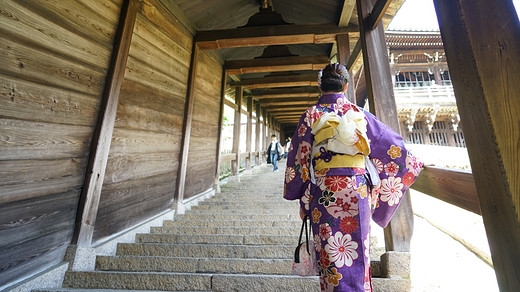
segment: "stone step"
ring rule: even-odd
[[[272,203],[266,204],[252,204],[248,205],[240,204],[227,204],[205,205],[201,205],[192,207],[190,211],[199,210],[234,210],[232,211],[241,210],[289,210],[293,211],[298,208],[298,204],[293,204],[289,205],[285,204],[276,204]]]
[[[191,235],[165,234],[136,234],[136,243],[173,243],[180,244],[184,243],[205,244],[218,244],[241,245],[262,245],[269,244],[267,245],[293,244],[296,246],[298,239],[298,235],[263,235],[265,234],[257,235],[232,235],[220,234],[216,235],[196,234]]]
[[[186,214],[191,214],[195,215],[199,214],[204,215],[263,215],[267,215],[282,216],[290,214],[298,214],[298,208],[281,209],[277,209],[265,208],[263,209],[229,209],[225,210],[215,209],[207,209],[191,210]]]
[[[194,214],[188,213],[182,216],[181,219],[186,221],[197,220],[207,221],[220,220],[229,220],[233,221],[248,220],[254,220],[265,221],[269,220],[274,221],[292,221],[301,220],[299,215],[296,210],[295,214],[275,215],[256,215],[258,214],[250,215],[243,215],[221,214],[216,215],[212,214]]]
[[[65,276],[64,287],[77,288],[108,289],[156,290],[163,291],[181,290],[198,291],[207,291],[209,290],[217,292],[222,291],[293,291],[298,292],[313,291],[319,291],[320,287],[318,277],[304,277],[288,275],[269,275],[225,274],[178,273],[150,272],[114,272],[96,271],[94,272],[67,272]]]
[[[291,274],[292,259],[251,259],[229,258],[194,258],[178,257],[174,258],[168,257],[119,256],[114,257],[106,256],[99,256],[96,260],[96,270],[109,271],[144,272],[172,272],[195,273],[221,273],[225,274],[229,273],[236,274],[276,274],[280,275]]]
[[[291,269],[293,260],[291,259],[252,259],[230,258],[197,258],[179,257],[123,256],[98,256],[96,259],[96,270],[108,271],[147,272],[173,272],[196,273],[212,273],[253,274],[271,274],[288,275],[292,273]],[[381,261],[371,261],[371,267],[372,277],[381,277]]]
[[[204,258],[245,258],[268,259],[291,259],[293,256],[295,244],[285,245],[235,245],[213,244],[170,244],[148,243],[119,243],[116,255],[122,256],[124,255],[147,256],[187,257]]]
[[[152,292],[157,290],[132,290],[110,289],[98,289],[78,288],[54,288],[50,289],[33,289],[32,292]],[[178,291],[168,291],[171,292],[180,292]],[[185,292],[190,292],[188,291],[182,291]],[[210,291],[205,291],[208,292],[212,292]]]
[[[194,220],[189,221],[183,220],[165,220],[163,223],[163,227],[189,226],[198,227],[295,227],[301,227],[302,221],[301,223],[301,219],[289,221],[290,220],[282,221],[274,221],[246,220],[238,221],[236,220],[232,221],[228,220],[214,220],[210,221]]]
[[[191,208],[200,207],[208,208],[210,207],[217,208],[228,207],[226,208],[233,207],[241,208],[244,207],[248,208],[255,207],[268,207],[268,206],[284,208],[292,208],[300,206],[298,202],[277,202],[274,205],[272,201],[253,201],[255,202],[245,201],[240,202],[232,201],[210,201],[206,202],[201,202],[196,206]]]
[[[238,235],[298,235],[300,231],[300,227],[187,227],[180,226],[176,227],[151,227],[150,233],[153,234],[215,234]]]

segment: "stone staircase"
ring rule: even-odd
[[[62,288],[38,291],[108,291],[119,290],[136,291],[151,290],[174,291],[320,291],[320,287],[318,277],[303,277],[291,275],[292,257],[298,239],[301,223],[298,213],[298,203],[282,200],[283,178],[283,169],[278,173],[273,173],[269,167],[263,166],[254,169],[254,175],[242,175],[240,183],[235,181],[222,185],[222,192],[193,208],[184,215],[176,217],[174,221],[166,220],[161,227],[152,227],[150,234],[136,234],[135,243],[119,243],[116,256],[97,256],[95,271],[67,271]],[[373,261],[372,265],[374,291],[404,291],[402,285],[410,282],[399,278],[378,278],[381,274],[381,262]]]

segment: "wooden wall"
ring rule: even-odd
[[[158,3],[153,0],[145,0],[138,12],[124,80],[121,91],[112,141],[97,217],[93,240],[98,241],[134,225],[171,207],[175,194],[179,155],[181,144],[184,109],[192,48],[192,35]]]
[[[87,1],[1,0],[0,5],[0,264],[0,287],[12,281],[61,261],[73,231],[80,189],[83,183],[92,135],[98,114],[100,101],[112,48],[114,34],[118,21],[121,1]]]
[[[208,51],[201,51],[196,68],[194,90],[194,104],[188,161],[184,199],[188,198],[207,190],[213,187],[214,183],[216,163],[216,156],[218,137],[219,117],[223,68],[222,62]]]

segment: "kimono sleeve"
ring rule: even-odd
[[[284,198],[288,200],[294,200],[302,198],[306,189],[310,183],[310,175],[309,171],[311,158],[311,151],[313,136],[311,133],[311,129],[304,120],[305,113],[301,118],[296,131],[291,141],[288,153],[286,170],[285,175]]]
[[[371,200],[371,204],[373,207],[372,219],[383,228],[387,226],[398,207],[406,190],[413,184],[422,169],[423,164],[405,148],[404,142],[401,136],[389,127],[378,120],[372,115],[368,113],[366,115],[368,122],[367,135],[371,142],[371,153],[369,157],[376,168],[379,174],[381,181],[380,189],[373,192]]]

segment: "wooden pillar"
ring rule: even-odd
[[[246,160],[246,170],[250,171],[251,170],[252,158],[252,134],[253,104],[253,98],[249,96],[248,98],[247,96],[247,111],[248,113],[247,118],[246,139],[246,151],[247,155]]]
[[[370,15],[376,0],[357,0],[357,7],[360,31],[361,45],[363,54],[364,68],[368,98],[370,105],[370,111],[376,115],[381,121],[399,133],[399,124],[391,77],[383,26],[381,20],[374,30],[370,30],[374,26],[367,20]],[[410,196],[408,192],[403,196],[400,206],[385,231],[385,246],[387,251],[401,251],[406,252],[410,250],[410,242],[413,231],[413,214]]]
[[[486,1],[482,0],[465,1],[461,0],[444,1],[434,0],[442,37],[453,83],[461,121],[464,126],[464,133],[489,244],[500,291],[520,291],[520,172],[518,166],[520,159],[519,143],[520,135],[518,128],[520,124],[520,23],[511,0]]]
[[[134,28],[135,21],[139,3],[137,0],[125,0],[122,6],[118,28],[114,40],[114,44],[111,59],[101,103],[99,115],[92,141],[88,165],[82,192],[80,198],[72,244],[85,247],[90,247],[95,225],[108,157],[110,149],[117,110],[120,91],[123,80]]]
[[[237,178],[239,181],[240,159],[240,154],[241,124],[242,102],[243,88],[240,86],[235,89],[235,103],[237,106],[237,110],[235,111],[233,135],[233,145],[232,150],[236,155],[235,161],[232,164],[232,172]]]
[[[342,64],[346,66],[348,60],[351,56],[349,34],[343,34],[341,35],[337,35],[336,38],[338,57],[338,63]],[[347,98],[350,102],[355,103],[355,96],[354,81],[353,83],[354,78],[352,70],[347,71],[349,74],[348,85],[346,94]]]
[[[221,193],[219,181],[220,175],[221,153],[222,140],[223,124],[224,113],[225,97],[227,78],[227,74],[225,70],[223,70],[221,85],[221,96],[219,113],[218,132],[217,144],[216,155],[216,165],[214,185],[217,193]]]
[[[194,42],[193,44],[188,83],[186,100],[185,101],[184,115],[182,139],[179,160],[179,165],[177,183],[176,198],[177,214],[184,214],[184,206],[182,203],[184,195],[188,162],[189,148],[191,133],[191,129],[193,113],[194,99],[194,85],[196,77],[196,69],[198,64],[198,60],[200,52],[198,45]]]
[[[261,108],[260,104],[256,104],[256,115],[257,121],[256,119],[256,124],[255,137],[256,135],[255,142],[255,152],[256,150],[258,156],[257,160],[259,165],[262,164],[263,160],[263,155],[261,154],[262,150],[261,135]]]

